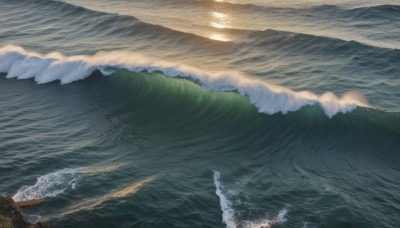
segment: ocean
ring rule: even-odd
[[[300,0],[290,1],[266,0],[59,0],[0,0],[0,195],[11,195],[15,201],[44,198],[46,203],[23,210],[31,222],[47,221],[54,227],[203,227],[252,228],[400,227],[400,0],[355,1],[351,0]]]

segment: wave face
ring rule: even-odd
[[[355,1],[351,0],[314,1],[298,0],[289,2],[274,0],[213,1],[209,0],[114,0],[0,0],[0,195],[11,195],[18,201],[45,197],[47,202],[25,211],[31,221],[48,220],[53,227],[233,227],[237,228],[310,227],[350,228],[357,227],[398,227],[400,210],[400,153],[400,13],[398,0]]]

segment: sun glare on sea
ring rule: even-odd
[[[210,39],[221,41],[229,41],[229,38],[224,34],[222,29],[231,27],[230,22],[230,15],[227,14],[222,12],[212,11],[209,14],[210,17],[209,22],[209,26],[210,26],[215,29],[214,30],[209,36]]]
[[[229,41],[229,40],[226,36],[222,34],[213,33],[211,34],[210,34],[209,38],[213,40],[224,41]]]
[[[211,14],[210,26],[221,29],[229,27],[229,17],[228,15],[224,13],[212,11]]]

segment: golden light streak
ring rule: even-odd
[[[230,17],[228,14],[220,12],[214,11],[213,11],[209,13],[210,17],[209,25],[214,28],[220,30],[222,29],[231,27],[230,24]],[[229,41],[229,39],[224,33],[223,35],[223,31],[219,31],[215,32],[210,33],[209,38],[214,40],[223,41]]]
[[[214,11],[214,12],[211,13],[212,17],[217,19],[224,20],[228,18],[228,15],[224,13]]]
[[[209,38],[213,40],[222,41],[229,41],[229,40],[225,35],[217,33],[213,33],[211,34],[210,34]]]

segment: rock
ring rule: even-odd
[[[1,214],[0,217],[0,228],[13,228],[13,225],[11,219],[3,216]]]
[[[19,208],[11,197],[6,197],[0,196],[0,228],[50,228],[50,225],[44,222],[39,222],[35,224],[31,224],[28,220],[24,215],[20,208]]]

